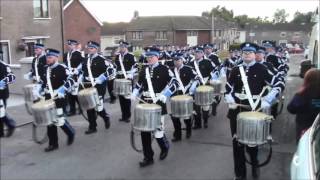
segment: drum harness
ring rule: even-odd
[[[254,102],[253,97],[250,90],[248,83],[247,77],[245,73],[244,68],[245,67],[241,66],[239,68],[242,82],[245,89],[246,95],[250,105],[251,109],[251,111],[259,111],[262,109],[260,108],[257,110],[256,109],[259,102],[263,93],[264,93],[267,88],[268,87],[264,87],[260,94],[259,95],[256,100],[256,102]],[[266,165],[270,162],[272,154],[272,139],[271,139],[268,144],[269,144],[269,154],[268,152],[267,158],[263,163],[256,165],[255,165],[251,162],[248,159],[246,155],[245,158],[245,159],[247,163],[258,168]],[[233,137],[236,138],[238,137]]]

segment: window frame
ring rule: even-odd
[[[167,40],[168,39],[167,36],[167,31],[156,31],[155,34],[155,39],[158,40]]]
[[[9,57],[8,62],[5,63],[10,64],[12,64],[11,47],[10,49],[11,44],[10,46],[10,40],[0,40],[0,44],[5,43],[7,43],[8,47],[8,59]],[[1,48],[2,50],[2,46],[1,44]]]
[[[47,19],[51,19],[50,14],[50,4],[49,2],[51,1],[47,0],[33,0],[33,17],[34,17],[33,19],[41,20],[42,19],[46,20]],[[38,17],[35,16],[35,8],[34,3],[37,1],[41,2],[40,3],[40,16]],[[45,1],[47,5],[47,15],[45,18],[44,14],[43,7],[43,2]]]
[[[132,31],[132,39],[135,40],[143,40],[143,32],[141,31]]]

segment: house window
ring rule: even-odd
[[[165,40],[167,39],[167,32],[165,31],[157,31],[156,34],[156,39]]]
[[[281,32],[280,35],[280,37],[286,37],[286,32]]]
[[[221,37],[222,33],[222,31],[220,30],[218,30],[218,37]]]
[[[143,35],[141,31],[135,31],[137,32],[132,32],[132,39],[137,40],[142,40],[143,39]]]
[[[11,64],[11,60],[10,47],[10,41],[8,40],[0,40],[0,49],[1,49],[3,53],[2,56],[0,54],[0,60],[3,60],[5,63],[10,64]]]
[[[132,51],[135,52],[133,51],[138,51],[142,50],[142,47],[140,46],[133,46]]]
[[[26,57],[31,57],[35,56],[34,51],[34,46],[36,43],[40,43],[43,44],[43,39],[27,39],[29,40],[25,40],[25,43],[27,47],[25,51],[26,53]]]
[[[33,0],[34,16],[34,18],[49,18],[48,5],[48,0]]]
[[[299,36],[300,34],[300,32],[296,32],[295,31],[294,36]]]
[[[198,36],[198,31],[188,31],[187,34],[187,36]]]

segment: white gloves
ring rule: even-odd
[[[65,92],[66,90],[64,86],[62,86],[57,90],[57,94],[58,98],[64,98],[65,96]]]
[[[101,84],[107,80],[107,79],[104,74],[102,74],[96,79],[95,83],[97,84]]]
[[[26,80],[31,80],[32,78],[32,72],[29,72],[25,74],[24,73],[23,78]]]
[[[235,101],[231,94],[225,94],[225,102],[228,104],[235,104]]]
[[[167,97],[165,95],[161,94],[160,95],[156,97],[156,102],[159,101],[163,102],[161,103],[166,103]]]
[[[139,94],[139,90],[138,89],[134,89],[130,97],[131,100],[134,101],[135,101],[137,97]]]

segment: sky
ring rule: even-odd
[[[163,1],[155,0],[145,0],[141,1],[129,0],[82,0],[86,6],[100,21],[107,22],[129,22],[133,16],[135,10],[139,11],[139,16],[153,16],[176,15],[190,15],[201,16],[202,11],[208,11],[219,4],[221,7],[225,6],[229,10],[233,10],[235,16],[238,15],[246,14],[250,17],[255,17],[259,16],[263,18],[267,16],[271,20],[276,9],[285,9],[289,16],[287,19],[289,21],[293,19],[293,14],[297,11],[304,13],[311,11],[315,11],[316,7],[319,7],[319,0],[271,0],[267,1],[257,0],[223,0],[225,1],[217,0],[161,0]]]

